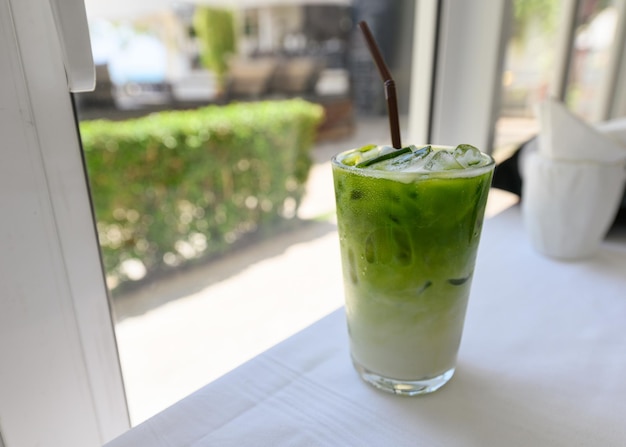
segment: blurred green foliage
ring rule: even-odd
[[[200,53],[200,58],[202,65],[212,71],[217,77],[219,85],[223,88],[225,80],[225,76],[228,70],[228,58],[236,52],[236,44],[235,21],[233,12],[229,10],[204,6],[196,6],[193,17],[193,28],[199,43]]]
[[[311,164],[310,150],[314,141],[317,127],[323,116],[323,107],[298,99],[283,101],[271,101],[211,106],[195,110],[159,112],[145,117],[119,122],[103,120],[83,121],[80,126],[103,259],[108,278],[119,284],[129,278],[123,265],[127,260],[140,261],[151,275],[172,267],[187,265],[195,259],[209,257],[226,252],[232,244],[246,234],[267,230],[279,221],[292,217],[301,200]]]
[[[562,8],[562,2],[559,0],[513,0],[514,18],[512,36],[515,41],[522,41],[526,38],[532,23],[535,22],[538,28],[538,31],[547,36],[554,36],[558,23],[558,18]]]

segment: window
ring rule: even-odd
[[[501,160],[507,157],[522,143],[536,135],[539,131],[535,107],[545,98],[552,96],[563,100],[572,111],[588,122],[597,122],[624,115],[624,87],[622,82],[624,70],[624,23],[626,2],[620,0],[612,1],[582,0],[513,0],[513,30],[507,43],[499,115],[496,126],[495,157]]]
[[[98,92],[78,95],[79,116],[104,262],[116,321],[116,333],[132,423],[136,424],[339,307],[343,300],[337,241],[334,224],[334,196],[329,164],[331,156],[340,150],[369,143],[385,143],[389,138],[384,108],[357,111],[350,89],[351,42],[360,38],[346,3],[329,5],[250,6],[227,11],[191,5],[140,17],[92,22],[92,32],[108,33],[111,40],[94,39],[97,54],[110,53],[100,61],[104,67],[135,45],[130,37],[160,36],[164,45],[171,44],[170,60],[178,69],[160,69],[158,82],[170,85],[157,100],[150,66],[144,66],[145,73],[108,77],[105,87],[113,101],[97,103]],[[264,197],[262,189],[281,173],[258,171],[258,165],[273,166],[292,150],[298,137],[288,125],[286,137],[266,126],[249,132],[245,146],[264,145],[263,133],[269,132],[278,146],[263,160],[247,147],[229,145],[228,152],[248,153],[236,160],[220,157],[212,143],[198,143],[206,130],[207,140],[226,137],[207,123],[191,137],[165,129],[171,117],[184,115],[183,125],[190,125],[198,112],[215,120],[222,111],[230,116],[254,114],[255,105],[275,101],[274,115],[297,97],[326,112],[310,152],[312,162],[302,202],[296,192],[302,187],[291,174]],[[239,46],[223,55],[228,67],[223,92],[201,93],[217,75],[213,67],[196,66],[193,60],[203,60],[199,12],[205,20],[231,13]],[[95,118],[104,118],[113,123],[107,129],[137,136],[118,144],[96,129]],[[378,102],[384,90],[381,82],[364,86]],[[405,63],[410,44],[394,53],[393,60]],[[168,132],[159,148],[154,148],[159,132]],[[139,67],[142,51],[133,53],[133,67]],[[402,16],[402,11],[385,7],[387,14]],[[198,156],[192,164],[185,157],[195,150]],[[164,124],[150,127],[147,123],[158,119]],[[237,189],[248,183],[256,185],[241,192]],[[94,150],[94,139],[104,142]],[[225,200],[224,189],[234,190]],[[232,228],[221,234],[219,226]],[[238,213],[246,217],[235,223]],[[222,253],[210,251],[220,245]]]
[[[332,54],[332,63],[318,73],[318,81],[308,95],[323,93],[327,102],[322,103],[337,126],[323,127],[327,141],[316,144],[310,177],[320,180],[298,209],[299,229],[259,243],[261,255],[247,256],[240,250],[226,263],[212,263],[209,269],[188,269],[160,284],[156,281],[114,297],[117,334],[133,424],[137,423],[340,305],[342,297],[332,205],[332,187],[325,164],[331,155],[349,145],[388,142],[387,126],[376,78],[370,79],[372,101],[379,101],[378,107],[362,111],[345,98],[351,90],[349,49],[355,38],[349,18],[376,20],[384,32],[386,20],[396,20],[394,30],[403,43],[392,47],[391,64],[407,103],[402,106],[403,133],[413,140],[455,144],[467,140],[495,154],[505,154],[538,130],[532,113],[533,104],[550,92],[566,100],[577,113],[592,121],[626,114],[626,58],[624,54],[624,1],[553,0],[543,26],[528,18],[525,37],[514,48],[509,21],[521,5],[541,2],[470,0],[464,2],[421,0],[414,2],[372,2],[369,9],[353,10],[349,1],[338,1],[340,23],[321,34],[310,50]],[[123,395],[91,214],[61,50],[49,2],[38,0],[0,0],[0,49],[7,64],[0,65],[3,82],[0,128],[5,139],[0,179],[8,218],[2,220],[2,252],[9,253],[1,270],[7,298],[1,303],[0,324],[9,343],[0,346],[0,351],[10,368],[3,371],[0,417],[5,444],[32,444],[61,435],[50,426],[84,428],[73,440],[59,439],[58,445],[86,445],[85,439],[106,440],[127,426]],[[193,8],[179,4],[174,16],[156,16],[156,31],[145,20],[136,32],[151,37],[167,30],[173,31],[159,51],[179,47],[179,56],[159,78],[136,78],[121,87],[100,68],[99,87],[105,86],[104,101],[82,94],[74,95],[81,119],[96,118],[100,107],[113,107],[119,98],[126,109],[115,111],[117,120],[168,107],[168,100],[183,109],[216,100],[216,77],[200,69],[195,33],[189,31]],[[590,51],[591,30],[609,15],[613,21],[601,51]],[[272,17],[259,11],[246,22],[238,22],[248,37],[259,34]],[[542,43],[556,38],[555,52],[544,59],[529,62],[539,37]],[[282,31],[301,20],[308,26],[316,22],[282,10]],[[285,40],[293,51],[302,49],[302,36],[292,32]],[[88,4],[110,14],[116,2],[89,0]],[[71,402],[72,413],[54,411],[58,401]],[[282,41],[274,35],[262,34],[264,45]],[[178,74],[185,82],[163,83],[165,78]],[[337,39],[325,39],[327,31],[344,33]],[[256,207],[255,200],[243,196],[243,202]],[[49,45],[41,46],[41,35],[49,37]],[[381,14],[382,3],[395,5]],[[242,48],[254,53],[254,42]],[[179,335],[194,342],[179,343]],[[129,2],[121,10],[131,12]],[[135,214],[122,213],[131,221]],[[369,83],[361,77],[361,88]]]

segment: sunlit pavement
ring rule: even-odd
[[[317,145],[313,151],[315,164],[311,171],[306,195],[299,212],[299,218],[308,221],[297,229],[238,251],[232,255],[115,301],[116,333],[132,425],[136,425],[201,387],[340,307],[343,303],[339,250],[334,217],[334,201],[330,157],[338,151],[371,143],[381,144],[388,141],[387,122],[385,118],[360,118],[353,136],[345,140]],[[496,191],[490,198],[488,213],[492,215],[514,203],[515,197]]]

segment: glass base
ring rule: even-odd
[[[428,394],[437,390],[447,383],[451,379],[456,369],[452,368],[440,375],[429,379],[412,381],[406,380],[397,380],[384,377],[370,371],[353,360],[354,367],[364,381],[383,391],[397,395],[412,396]]]

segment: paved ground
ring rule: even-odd
[[[254,245],[216,262],[153,285],[115,302],[116,332],[132,423],[137,424],[341,306],[343,301],[337,237],[334,219],[334,198],[329,160],[334,153],[347,148],[388,141],[386,118],[360,119],[354,135],[347,140],[317,145],[313,152],[315,160],[299,217],[307,222],[297,229]],[[488,213],[492,214],[511,203],[511,197],[494,193]]]

